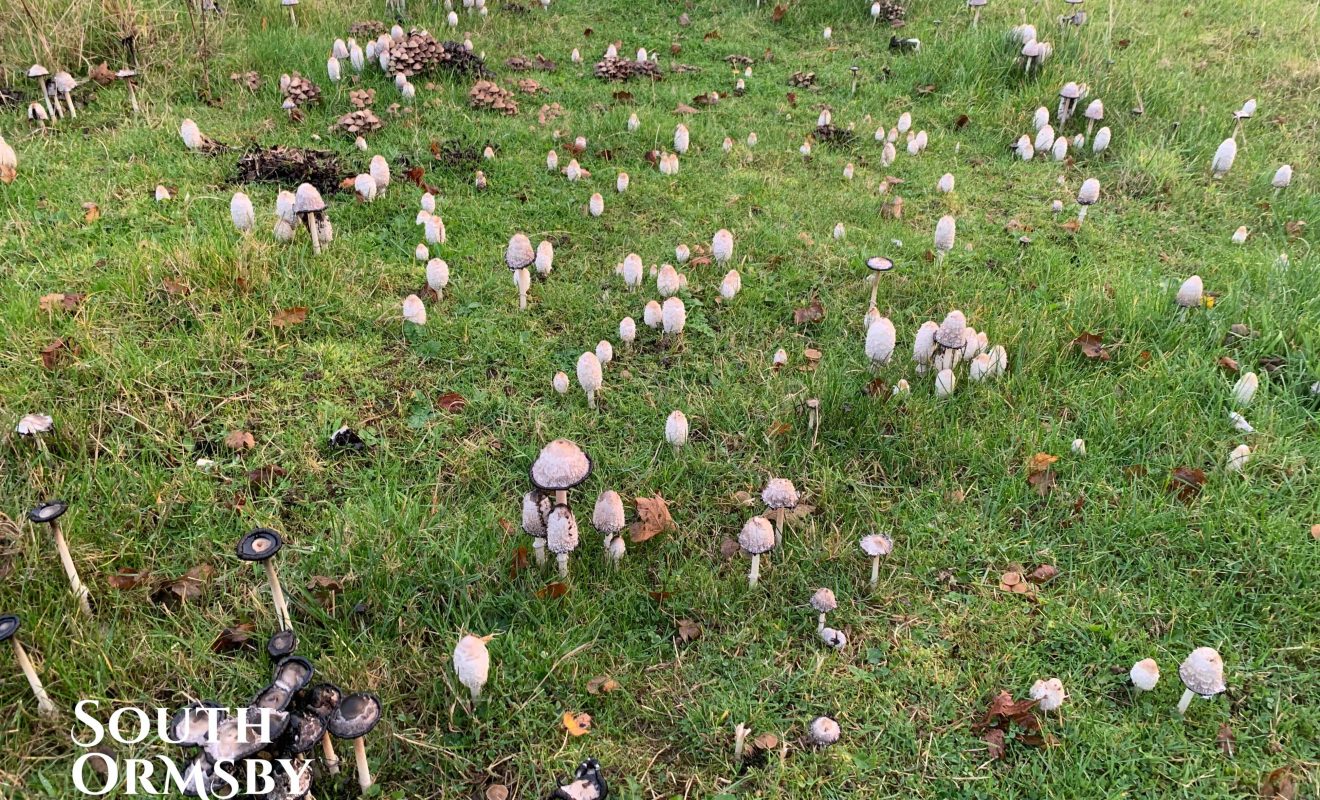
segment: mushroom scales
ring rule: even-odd
[[[580,385],[586,393],[589,407],[594,409],[597,405],[596,400],[596,394],[599,390],[603,382],[602,367],[600,360],[595,353],[589,351],[583,353],[578,359],[576,367],[577,378]]]
[[[749,519],[740,532],[738,538],[739,545],[743,551],[751,555],[752,562],[748,577],[750,586],[754,587],[758,583],[760,572],[760,556],[774,548],[775,538],[774,530],[770,522],[763,517],[756,516]]]
[[[825,747],[836,743],[839,739],[841,734],[840,727],[836,721],[826,716],[821,716],[814,719],[810,724],[809,733],[812,743],[820,747]]]
[[[665,336],[681,334],[685,328],[686,318],[686,310],[683,301],[676,297],[670,297],[664,301],[661,310],[661,322]]]
[[[712,240],[712,255],[718,264],[722,265],[728,261],[732,256],[734,245],[732,234],[726,229],[720,229],[714,236]]]
[[[600,532],[606,535],[606,543],[613,535],[622,531],[625,526],[625,510],[620,496],[615,490],[605,490],[599,494],[593,509],[592,525]]]
[[[896,331],[892,321],[884,317],[876,320],[868,327],[865,342],[865,352],[874,367],[889,363],[896,346]]]
[[[563,504],[554,506],[546,521],[546,544],[548,549],[556,555],[560,578],[568,578],[568,564],[569,556],[577,547],[579,540],[579,529],[575,518],[568,506]]]
[[[1032,686],[1029,692],[1031,699],[1038,701],[1040,709],[1045,712],[1056,710],[1060,708],[1067,696],[1061,681],[1057,678],[1051,678],[1046,680],[1038,680]]]
[[[567,491],[579,485],[589,477],[592,467],[590,459],[575,443],[566,439],[557,439],[546,445],[540,452],[529,471],[531,481],[534,486],[544,492],[554,492],[555,504],[560,505],[567,503]]]
[[[934,246],[937,252],[939,261],[953,249],[956,235],[956,223],[954,217],[945,214],[937,223],[934,236]]]
[[[1194,696],[1198,695],[1206,699],[1211,699],[1226,690],[1223,660],[1216,649],[1208,647],[1200,647],[1193,650],[1179,667],[1179,675],[1186,688],[1178,706],[1179,713],[1184,715]]]
[[[787,510],[795,508],[799,500],[799,495],[793,483],[787,479],[779,478],[770,478],[762,492],[762,499],[773,516],[775,523],[775,546],[779,546],[782,542],[782,537],[784,522]]]
[[[676,450],[686,444],[688,439],[689,427],[686,415],[681,410],[673,410],[666,420],[665,431],[666,439]]]
[[[1217,180],[1222,178],[1232,167],[1237,154],[1237,142],[1231,137],[1222,142],[1217,149],[1212,160],[1212,177]]]
[[[872,559],[872,566],[870,583],[873,588],[878,585],[879,569],[879,559],[883,556],[888,556],[892,551],[893,543],[890,538],[882,534],[870,534],[860,539],[860,546],[864,553]]]

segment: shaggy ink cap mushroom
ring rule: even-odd
[[[299,754],[308,752],[316,746],[325,734],[326,730],[325,722],[317,715],[312,713],[291,712],[289,719],[289,723],[283,735],[278,743],[278,749],[289,754]]]
[[[1134,686],[1141,691],[1149,691],[1154,689],[1160,677],[1160,670],[1157,662],[1152,657],[1135,662],[1131,668],[1129,676]]]
[[[781,478],[771,478],[762,492],[762,499],[768,508],[775,510],[784,509],[792,509],[797,506],[799,499],[798,492],[791,481]]]
[[[282,735],[288,724],[289,713],[263,708],[243,708],[237,715],[226,718],[217,724],[215,737],[204,744],[204,753],[214,761],[238,761],[254,755],[267,747],[270,743],[261,739],[261,715],[265,714],[267,722],[267,734],[272,742]],[[244,723],[240,728],[240,718]]]
[[[745,552],[754,555],[759,555],[769,551],[774,547],[774,535],[773,526],[766,518],[759,516],[754,516],[747,521],[740,532],[738,538],[739,544]]]
[[[592,522],[594,527],[603,534],[615,534],[622,530],[625,524],[625,510],[620,496],[615,490],[604,490],[598,497],[594,507]]]
[[[833,611],[837,608],[837,601],[832,590],[825,588],[819,588],[812,596],[810,602],[813,608],[820,613],[823,614]]]
[[[49,500],[42,502],[28,512],[28,519],[35,524],[49,524],[54,522],[67,511],[67,503],[61,500]]]
[[[295,192],[294,212],[299,215],[321,212],[325,210],[325,203],[316,187],[308,183],[303,183],[298,186]]]
[[[239,559],[246,561],[265,561],[273,557],[282,547],[284,543],[280,534],[269,528],[257,528],[250,532],[241,539],[237,547],[237,555]]]
[[[7,614],[0,617],[0,643],[8,641],[17,633],[21,626],[21,619],[17,615]]]
[[[884,256],[877,255],[867,258],[866,262],[866,266],[871,270],[878,273],[888,272],[894,268],[894,262],[890,259]]]
[[[332,683],[324,682],[310,687],[298,694],[298,703],[302,711],[310,713],[323,719],[328,719],[339,705],[341,700],[344,696],[342,689]]]
[[[505,255],[506,264],[510,270],[522,270],[533,264],[536,258],[536,254],[529,239],[525,234],[517,233],[510,238]]]
[[[314,673],[314,668],[310,660],[300,656],[291,656],[280,661],[274,668],[272,678],[273,683],[288,690],[291,695],[300,691],[308,685]]]
[[[277,632],[270,637],[266,646],[267,655],[274,662],[279,662],[291,655],[295,651],[297,644],[296,634],[291,630],[286,629]]]
[[[826,716],[820,716],[813,720],[810,726],[810,738],[813,743],[822,747],[831,745],[837,742],[841,734],[840,727],[836,721]]]
[[[344,697],[326,721],[327,728],[332,735],[341,739],[357,739],[366,735],[374,728],[381,718],[381,703],[375,695],[367,693],[356,693]]]
[[[202,701],[188,705],[176,712],[170,723],[170,739],[180,746],[202,746],[207,742],[212,716],[216,721],[217,726],[226,716],[223,708],[215,713],[207,710],[220,708],[210,701]]]
[[[966,320],[964,314],[959,310],[953,310],[948,313],[935,334],[935,340],[939,345],[952,350],[962,350],[966,344]]]
[[[565,439],[556,439],[544,447],[530,468],[529,473],[532,484],[541,491],[565,491],[581,484],[591,475],[592,463],[589,457],[572,441]]]
[[[1201,647],[1192,651],[1179,667],[1179,676],[1188,690],[1207,699],[1211,698],[1225,691],[1226,687],[1223,675],[1223,660],[1215,648]]]

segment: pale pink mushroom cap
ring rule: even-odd
[[[755,516],[747,521],[738,536],[738,542],[742,549],[749,554],[758,555],[773,549],[775,543],[773,526],[765,517]]]
[[[1192,651],[1179,667],[1179,675],[1186,688],[1202,697],[1210,698],[1227,690],[1223,673],[1224,667],[1221,655],[1212,647],[1199,647]]]
[[[565,439],[556,439],[544,447],[530,469],[530,477],[533,485],[544,491],[566,490],[581,484],[591,474],[592,464],[587,455],[572,441]]]

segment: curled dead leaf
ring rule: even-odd
[[[651,498],[639,497],[635,500],[639,520],[630,525],[631,542],[636,543],[644,542],[663,532],[676,528],[670,513],[667,501],[658,494]]]
[[[619,690],[622,686],[615,680],[607,676],[598,676],[589,680],[586,686],[588,693],[593,695],[606,694]]]
[[[212,652],[219,654],[234,652],[243,649],[253,650],[257,649],[251,635],[255,629],[255,625],[251,623],[240,623],[234,626],[223,629],[211,646]]]
[[[822,320],[825,315],[825,310],[819,298],[813,298],[807,306],[795,309],[793,313],[793,320],[795,325],[802,325]]]
[[[1101,339],[1098,335],[1088,332],[1083,332],[1071,342],[1086,358],[1107,361],[1111,360],[1112,354],[1105,348]]]
[[[84,222],[91,223],[96,221],[101,217],[101,212],[97,204],[92,202],[86,202],[81,205],[84,212]]]
[[[677,635],[680,641],[687,643],[695,640],[702,635],[702,628],[700,624],[690,619],[680,619],[677,623]]]
[[[1039,452],[1034,455],[1028,465],[1027,481],[1039,496],[1044,497],[1050,493],[1056,484],[1056,476],[1051,467],[1053,463],[1057,461],[1059,457],[1043,452]]]
[[[213,577],[215,569],[207,563],[193,568],[178,578],[164,582],[153,592],[152,599],[159,604],[177,606],[200,599],[203,595],[206,583]]]
[[[242,430],[233,430],[227,434],[224,440],[225,445],[230,449],[235,450],[246,450],[252,448],[255,444],[254,436],[249,432]]]
[[[568,592],[568,587],[565,583],[559,582],[553,582],[536,591],[536,596],[540,599],[555,599],[563,597]]]
[[[446,412],[457,414],[462,412],[467,405],[467,401],[460,393],[450,391],[444,394],[437,401],[437,407]]]
[[[118,590],[131,590],[147,582],[150,576],[148,572],[127,567],[120,567],[116,572],[108,577],[107,581],[111,588]]]
[[[289,327],[303,323],[307,316],[309,308],[305,307],[289,307],[277,311],[272,315],[271,326],[278,328],[284,328]]]
[[[583,736],[590,732],[592,721],[590,714],[582,713],[574,714],[571,712],[565,712],[562,716],[561,721],[563,726],[570,736],[577,737]]]
[[[1190,502],[1198,496],[1206,479],[1205,473],[1201,469],[1180,466],[1172,470],[1166,489],[1184,502]]]

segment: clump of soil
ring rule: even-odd
[[[239,157],[235,181],[244,183],[271,182],[290,187],[303,183],[310,183],[323,193],[338,191],[341,180],[347,173],[334,153],[328,151],[279,146],[268,148],[254,147]]]

